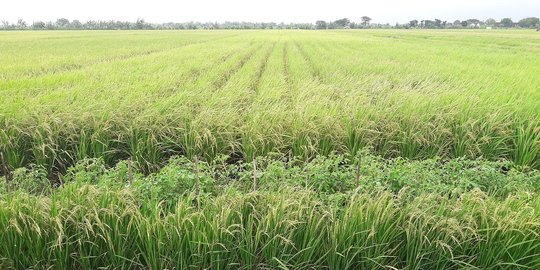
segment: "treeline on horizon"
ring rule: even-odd
[[[351,29],[382,28],[409,29],[413,28],[432,29],[457,29],[500,28],[524,28],[531,29],[538,28],[540,31],[540,19],[536,17],[528,17],[515,22],[510,18],[505,18],[499,21],[493,19],[481,20],[477,19],[457,20],[453,22],[445,21],[439,19],[429,20],[412,20],[408,23],[402,24],[397,23],[394,25],[389,24],[371,23],[372,19],[367,16],[362,16],[359,22],[354,22],[347,18],[340,19],[335,21],[328,21],[320,20],[313,23],[238,22],[222,22],[224,23],[210,22],[205,23],[199,22],[190,22],[176,23],[172,22],[164,23],[151,23],[147,22],[143,19],[138,19],[134,22],[108,20],[110,21],[99,21],[90,20],[86,22],[82,22],[78,20],[69,20],[65,18],[61,18],[53,22],[34,21],[30,24],[20,18],[15,24],[5,20],[1,20],[0,30],[186,30],[209,29],[304,29],[311,30],[334,29]]]

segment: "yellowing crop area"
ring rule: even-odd
[[[130,157],[145,171],[155,171],[171,155],[203,156],[210,160],[221,154],[247,159],[273,152],[309,158],[334,152],[355,155],[359,149],[366,148],[385,157],[403,156],[408,158],[453,157],[508,159],[519,165],[540,167],[540,34],[526,31],[467,31],[377,30],[355,31],[98,31],[0,32],[0,146],[10,167],[15,168],[35,163],[60,171],[86,157],[103,157],[108,164]]]

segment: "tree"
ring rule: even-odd
[[[78,20],[73,20],[71,24],[73,28],[77,29],[81,29],[83,27],[82,23]]]
[[[477,28],[479,27],[481,22],[479,21],[481,20],[475,19],[468,19],[467,21],[468,25],[472,27]]]
[[[429,20],[424,20],[423,23],[423,27],[426,28],[435,28],[435,21]]]
[[[347,18],[342,18],[344,19],[337,20],[333,23],[339,28],[344,28],[349,26],[350,22],[351,21]]]
[[[141,18],[138,18],[135,24],[135,28],[138,29],[143,29],[145,28],[145,24],[146,24],[145,20]]]
[[[509,28],[514,26],[514,24],[511,18],[505,18],[501,20],[501,25],[504,27]]]
[[[490,18],[485,21],[486,25],[491,26],[495,26],[497,22],[496,21],[495,19],[491,18]]]
[[[462,28],[464,27],[475,28],[486,26],[509,27],[536,28],[540,29],[540,19],[536,17],[531,17],[522,19],[516,24],[509,18],[505,18],[499,24],[493,19],[488,19],[484,22],[477,19],[471,19],[464,21],[457,20],[452,23],[438,19],[430,20],[411,20],[409,23],[403,24],[396,23],[395,25],[376,23],[370,24],[371,18],[363,16],[360,22],[352,22],[347,18],[340,19],[332,22],[327,22],[323,20],[316,21],[314,24],[310,23],[294,23],[250,22],[232,22],[228,21],[223,23],[208,22],[204,23],[198,22],[190,22],[176,23],[172,22],[156,24],[150,24],[140,17],[136,22],[122,21],[89,21],[82,23],[78,20],[69,21],[68,19],[62,18],[52,22],[36,21],[29,25],[24,20],[20,19],[14,23],[7,21],[0,21],[0,30],[17,30],[32,29],[36,30],[43,29],[53,30],[58,29],[92,29],[111,30],[115,29],[119,30],[140,29],[338,29],[349,28],[353,29],[369,27],[386,29],[391,28]]]
[[[86,29],[96,29],[97,25],[97,22],[92,20],[87,21],[83,26]]]
[[[44,29],[46,28],[46,24],[45,23],[41,21],[36,21],[38,22],[33,22],[32,27],[34,29],[39,30]]]
[[[59,28],[68,28],[70,23],[68,19],[64,18],[59,18],[61,19],[57,19],[56,24]]]
[[[436,28],[442,28],[442,21],[438,19],[435,19],[435,20],[434,24]]]
[[[316,21],[316,29],[327,29],[328,26],[326,22],[322,20],[318,20],[320,21]]]
[[[16,27],[18,28],[16,29],[26,29],[27,27],[27,23],[22,19],[18,19]]]
[[[367,16],[363,16],[362,18],[361,16],[362,24],[363,26],[367,27],[372,19],[371,18]]]
[[[527,28],[534,28],[540,26],[540,19],[535,17],[528,17],[530,18],[526,18],[519,21],[518,24],[520,27]]]

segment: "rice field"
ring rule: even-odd
[[[64,176],[62,187],[50,188],[45,168],[19,169],[14,172],[11,192],[5,192],[4,180],[0,184],[0,269],[337,269],[539,269],[540,262],[540,171],[524,172],[508,163],[456,159],[444,162],[440,160],[407,161],[401,158],[385,160],[379,156],[362,155],[361,180],[355,181],[356,166],[347,164],[345,156],[319,157],[307,163],[297,159],[286,163],[272,158],[259,158],[257,163],[225,164],[218,160],[195,164],[184,157],[174,158],[158,173],[147,176],[134,169],[131,174],[129,164],[124,161],[109,169],[101,159],[86,160],[71,168]]]
[[[540,33],[522,30],[351,30],[325,31],[278,30],[234,31],[0,31],[0,269],[409,269],[540,269],[540,49]]]
[[[63,171],[83,158],[103,157],[109,165],[130,157],[147,172],[156,171],[172,155],[201,156],[210,161],[223,153],[237,159],[249,160],[272,153],[310,158],[335,152],[356,155],[359,149],[368,148],[374,153],[386,157],[420,159],[437,156],[446,158],[461,157],[511,160],[517,164],[538,168],[540,164],[540,35],[531,31],[430,31],[367,30],[363,31],[56,31],[0,32],[0,140],[7,164],[11,169],[38,163],[53,171]]]

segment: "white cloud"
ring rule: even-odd
[[[430,19],[439,18],[443,20],[448,20],[476,18],[480,19],[510,17],[516,20],[524,17],[533,16],[540,17],[540,0],[479,0],[475,1],[465,0],[432,1],[424,0],[374,0],[370,1],[348,0],[302,0],[298,1],[288,0],[259,1],[237,0],[220,1],[216,0],[199,0],[185,1],[163,0],[98,0],[90,1],[68,0],[28,0],[14,1],[4,0],[0,7],[0,20],[8,20],[13,22],[20,18],[30,22],[39,20],[52,21],[62,17],[84,21],[89,20],[123,20],[134,21],[139,17],[151,22],[217,21],[215,22],[232,21],[313,22],[319,19],[328,20],[334,20],[345,17],[349,18],[354,21],[359,21],[361,16],[366,15],[372,17],[374,22],[406,22],[413,19]]]

